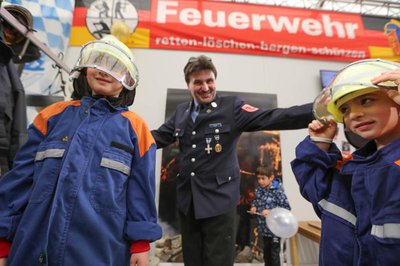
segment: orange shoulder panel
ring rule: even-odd
[[[79,106],[80,104],[80,100],[73,100],[75,101],[70,101],[58,102],[51,105],[47,107],[39,113],[36,117],[33,122],[34,126],[44,135],[46,135],[47,131],[47,122],[49,118],[62,112],[69,106]]]
[[[142,157],[149,149],[152,144],[155,144],[155,141],[147,125],[141,117],[133,112],[129,111],[125,112],[124,111],[121,115],[125,117],[130,121],[131,125],[137,136],[139,148],[140,156]]]
[[[342,155],[342,159],[344,160],[341,160],[337,161],[336,166],[337,169],[340,170],[345,162],[349,160],[352,160],[353,159],[353,155],[351,154],[347,154],[349,155]]]
[[[398,160],[394,162],[396,165],[400,166],[400,160]]]

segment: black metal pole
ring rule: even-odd
[[[71,69],[64,62],[59,59],[57,55],[50,50],[48,46],[47,46],[36,37],[34,36],[33,32],[22,24],[15,18],[4,8],[3,9],[0,5],[0,16],[10,24],[24,36],[32,42],[40,49],[49,57],[53,60],[58,67],[62,69],[67,73],[69,74]]]

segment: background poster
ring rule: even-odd
[[[238,217],[237,245],[241,248],[248,245],[255,253],[258,249],[258,244],[256,240],[256,218],[247,213],[254,196],[254,190],[257,184],[257,182],[254,172],[259,165],[274,167],[276,178],[282,179],[280,139],[279,131],[258,131],[260,132],[243,133],[238,143],[237,149],[241,171],[241,195],[237,210]],[[159,207],[159,223],[162,225],[164,233],[170,237],[178,235],[180,230],[175,188],[175,178],[179,171],[179,148],[177,142],[163,149],[162,154],[162,160],[160,186]],[[277,96],[272,94],[245,93],[218,91],[218,95],[236,95],[244,99],[246,103],[259,108],[275,108],[277,105]],[[191,99],[189,91],[185,89],[168,89],[167,94],[166,114],[165,119],[168,119],[173,113],[177,105]]]

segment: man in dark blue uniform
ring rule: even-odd
[[[205,56],[191,57],[184,68],[185,80],[193,99],[189,102],[178,105],[172,117],[158,129],[151,131],[159,149],[179,140],[180,156],[180,172],[176,179],[177,183],[177,198],[181,227],[184,261],[186,266],[231,266],[234,262],[235,229],[234,224],[236,209],[240,194],[240,171],[236,148],[237,143],[241,133],[262,130],[280,130],[306,128],[313,119],[311,104],[281,109],[280,108],[264,110],[251,106],[234,96],[221,97],[216,95],[216,83],[217,71],[211,59]]]

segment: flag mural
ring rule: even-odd
[[[66,52],[68,47],[71,29],[74,6],[74,0],[7,0],[4,4],[14,4],[21,5],[29,10],[33,17],[33,23],[34,33],[48,48],[62,59]],[[59,73],[58,68],[54,66],[54,62],[42,52],[39,59],[25,64],[21,77],[21,80],[27,94],[40,94],[47,95],[62,94],[60,90],[60,81],[58,77]]]

